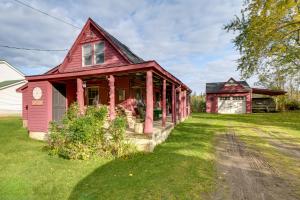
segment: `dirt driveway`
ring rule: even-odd
[[[217,168],[218,178],[217,189],[212,198],[216,200],[224,200],[228,199],[237,200],[293,200],[300,199],[300,197],[296,195],[291,185],[289,180],[283,179],[280,173],[267,162],[267,161],[260,153],[249,148],[240,140],[233,130],[217,136],[217,145],[216,149],[217,159]]]

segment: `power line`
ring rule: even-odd
[[[0,45],[0,47],[5,48],[16,49],[21,50],[36,51],[46,51],[50,52],[59,51],[68,51],[68,49],[47,49],[31,48],[19,47],[4,45]]]
[[[81,28],[75,25],[71,24],[71,23],[64,20],[58,17],[51,15],[46,12],[34,7],[33,7],[30,5],[26,3],[19,0],[13,0],[16,2],[35,11],[45,15],[61,22],[71,26],[74,28],[78,29],[82,29]]]

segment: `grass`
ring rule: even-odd
[[[29,139],[26,130],[21,127],[21,119],[17,118],[0,118],[0,195],[1,199],[115,199],[200,199],[212,191],[214,186],[214,176],[213,147],[212,142],[215,130],[219,128],[213,124],[210,125],[202,123],[196,118],[191,118],[176,127],[168,141],[156,148],[154,153],[144,154],[138,154],[127,160],[118,159],[112,160],[84,161],[72,161],[50,156],[43,149],[45,143]]]
[[[294,190],[300,197],[300,167],[299,158],[297,158],[276,147],[272,142],[273,140],[288,144],[300,149],[300,112],[286,112],[282,113],[262,113],[243,115],[213,115],[203,114],[196,116],[199,120],[203,121],[217,120],[217,125],[225,127],[226,131],[234,131],[242,141],[246,143],[248,147],[260,153],[277,172],[281,177],[289,181],[294,188]]]
[[[300,112],[297,113],[282,113],[266,114],[232,115],[195,114],[183,123],[177,125],[166,142],[158,146],[153,153],[145,154],[138,154],[127,160],[121,159],[108,160],[76,161],[50,156],[43,149],[45,143],[29,139],[26,130],[21,127],[21,119],[14,117],[0,118],[0,199],[7,199],[100,199],[203,199],[209,196],[214,190],[216,179],[214,149],[214,136],[218,133],[225,132],[229,129],[233,129],[249,146],[258,150],[278,169],[287,175],[293,175],[300,181],[300,173],[296,159],[282,153],[272,146],[267,139],[258,134],[257,130],[263,131],[273,137],[296,144],[300,144]]]

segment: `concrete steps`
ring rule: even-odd
[[[134,130],[130,129],[127,130],[126,137],[128,141],[136,145],[138,150],[140,151],[151,152],[154,150],[155,146],[165,141],[171,132],[174,127],[173,123],[167,123],[165,128],[159,127],[154,127],[153,134],[150,136],[138,134],[134,133]]]

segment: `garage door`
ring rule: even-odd
[[[246,104],[245,97],[241,96],[236,96],[232,97],[219,97],[218,100],[218,113],[229,114],[233,114],[246,113]]]

